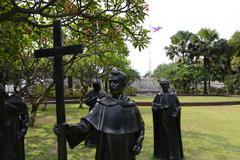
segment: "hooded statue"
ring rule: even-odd
[[[152,113],[153,115],[154,137],[154,155],[157,160],[182,160],[183,158],[183,150],[181,136],[180,122],[181,110],[179,101],[175,93],[169,89],[169,82],[165,79],[164,79],[160,81],[160,85],[162,89],[155,97],[153,101]]]
[[[95,160],[135,160],[135,155],[140,153],[142,146],[142,142],[144,138],[144,123],[140,114],[139,110],[134,102],[127,97],[123,95],[123,91],[127,83],[127,78],[126,74],[120,71],[115,70],[111,72],[109,79],[109,86],[111,95],[99,99],[94,107],[86,117],[82,118],[80,124],[71,125],[65,124],[60,127],[56,125],[54,129],[57,134],[63,130],[66,134],[68,142],[71,148],[73,148],[81,142],[96,131],[97,142]]]
[[[23,160],[25,159],[24,152],[24,137],[27,131],[29,121],[29,117],[27,107],[20,96],[14,94],[10,96],[7,95],[3,86],[1,86],[0,97],[0,159],[3,160]]]
[[[86,105],[90,106],[89,107],[89,111],[93,110],[92,109],[95,105],[97,101],[97,99],[104,97],[106,95],[105,90],[104,92],[101,88],[101,81],[98,79],[93,79],[92,81],[92,85],[93,89],[89,91],[86,97]]]
[[[93,79],[92,81],[92,85],[93,89],[89,91],[86,97],[86,102],[85,102],[89,107],[89,111],[91,111],[97,102],[98,99],[100,99],[106,95],[105,90],[104,92],[101,88],[101,83],[100,79]],[[96,147],[96,134],[92,134],[92,135],[88,137],[85,141],[85,145],[89,147]]]

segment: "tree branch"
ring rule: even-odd
[[[13,10],[15,10],[19,12],[19,13],[30,14],[41,14],[44,10],[52,5],[57,1],[55,0],[51,0],[44,6],[40,8],[36,8],[36,9],[33,7],[27,9],[19,7],[16,3],[15,0],[11,0],[11,4],[13,5]]]

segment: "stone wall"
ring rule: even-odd
[[[131,84],[131,87],[133,87],[137,90],[137,94],[154,94],[160,90],[160,87],[158,81],[152,78],[143,78],[141,79],[136,81]]]

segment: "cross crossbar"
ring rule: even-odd
[[[82,53],[83,51],[84,45],[80,45],[82,44],[78,45],[74,45],[68,46],[58,47],[47,49],[40,49],[35,51],[34,54],[36,58],[48,57],[53,56],[60,55],[64,56],[62,55],[75,55],[79,53]]]

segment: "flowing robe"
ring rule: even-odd
[[[97,99],[99,99],[105,96],[107,94],[102,90],[98,91],[92,90],[87,94],[86,99],[86,105],[90,106],[89,107],[89,111],[91,111],[95,105],[97,101]],[[96,134],[92,134],[92,135],[88,137],[85,141],[85,145],[89,147],[96,147]]]
[[[152,114],[153,114],[154,138],[154,156],[159,160],[182,160],[183,158],[183,150],[181,136],[180,122],[181,112],[180,104],[178,99],[174,92],[168,91],[170,92],[165,93],[161,92],[156,95],[153,101]]]
[[[29,121],[29,117],[27,108],[26,104],[22,101],[22,98],[16,95],[12,95],[12,96],[7,97],[5,101],[1,102],[0,111],[0,159],[3,160],[23,160],[25,159],[24,152],[24,139],[22,136],[20,139],[20,134],[26,134],[28,126]]]
[[[80,124],[70,126],[69,132],[67,132],[67,139],[69,144],[72,149],[88,136],[92,134],[96,130],[97,140],[96,154],[95,159],[98,160],[135,160],[135,155],[133,152],[133,147],[137,142],[142,142],[144,134],[144,123],[140,114],[139,110],[134,102],[130,101],[127,97],[124,97],[120,100],[116,100],[109,96],[106,96],[98,101],[96,105],[86,117],[82,118]]]

